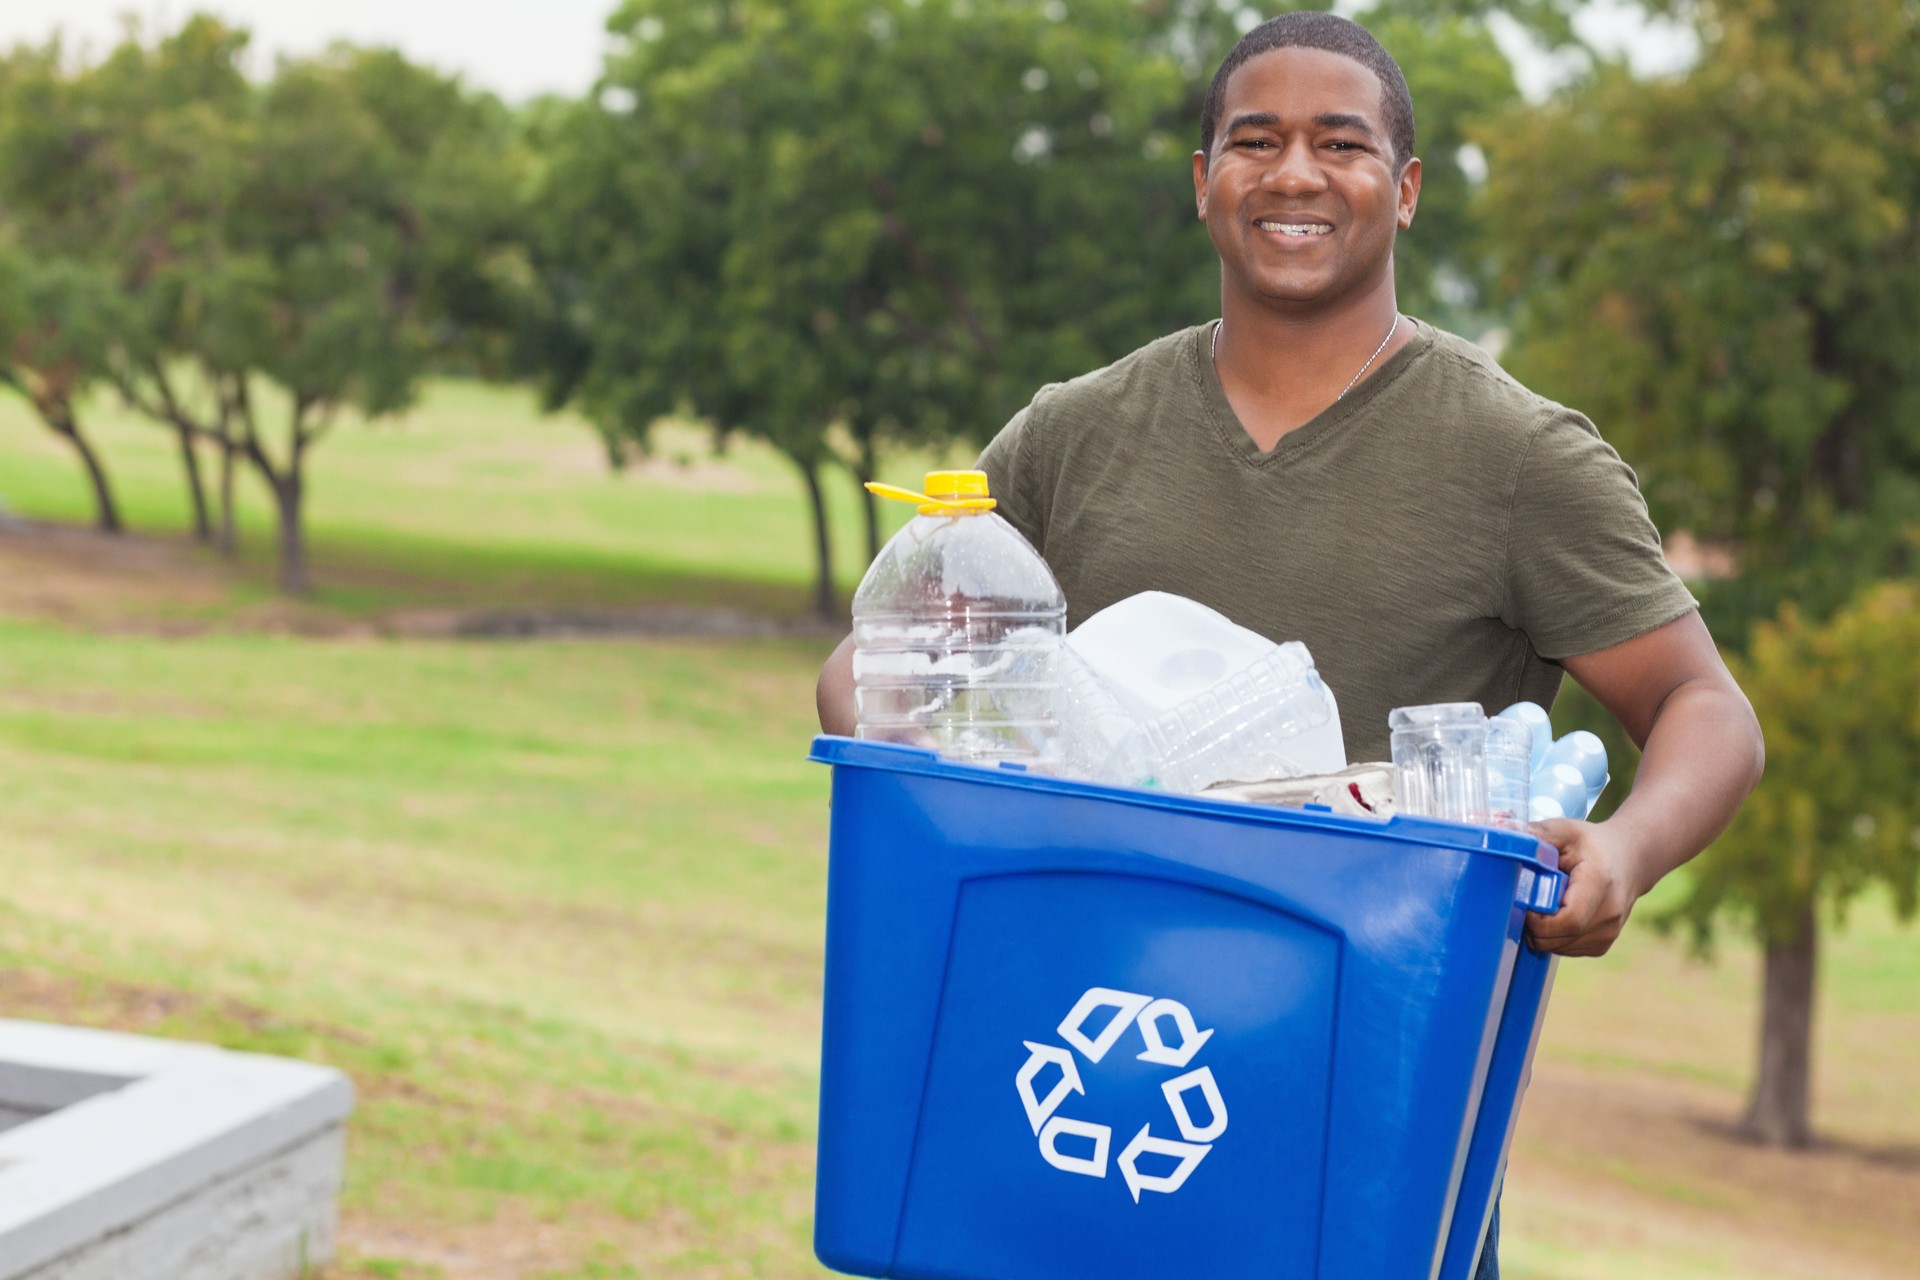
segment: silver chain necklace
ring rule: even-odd
[[[1395,319],[1387,334],[1366,361],[1336,396],[1334,403],[1338,403],[1352,388],[1372,365],[1396,333],[1402,317],[1397,312]],[[1224,319],[1216,325],[1210,346],[1210,360],[1217,365],[1217,348],[1219,336],[1224,327]]]

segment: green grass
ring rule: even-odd
[[[184,637],[78,631],[23,618],[0,624],[0,1011],[200,1039],[339,1064],[358,1084],[338,1279],[514,1276],[581,1279],[818,1276],[809,1241],[826,819],[826,774],[803,760],[820,643],[326,641],[215,628]],[[1506,1272],[1520,1280],[1817,1280],[1905,1275],[1920,1194],[1920,937],[1874,899],[1824,950],[1815,1115],[1835,1149],[1795,1162],[1746,1152],[1700,1127],[1735,1114],[1751,1069],[1757,959],[1735,938],[1710,968],[1636,924],[1608,959],[1563,964],[1507,1199]],[[715,466],[690,434],[666,435],[664,464],[611,478],[579,422],[535,419],[523,394],[445,383],[403,424],[343,427],[316,455],[313,522],[325,609],[346,613],[411,605],[620,604],[672,599],[791,611],[805,607],[806,521],[800,490],[777,457],[744,446]],[[13,405],[0,402],[0,500],[42,519],[85,515],[73,463]],[[104,408],[93,415],[137,528],[181,529],[185,512],[166,436]],[[251,560],[231,578],[228,611],[264,597],[266,524],[255,494],[247,517]],[[853,493],[842,481],[835,496],[847,583],[856,571]]]
[[[457,1238],[492,1221],[565,1223],[577,1256],[649,1257],[672,1274],[813,1275],[806,1246],[825,813],[825,776],[802,758],[809,726],[799,697],[821,653],[785,645],[330,645],[246,636],[175,643],[0,624],[0,771],[21,781],[0,805],[7,836],[0,889],[0,964],[11,1009],[33,1004],[342,1065],[364,1090],[353,1138],[347,1213],[380,1225],[429,1223]]]

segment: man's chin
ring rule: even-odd
[[[1340,292],[1337,281],[1324,278],[1291,275],[1279,278],[1267,277],[1252,281],[1252,292],[1259,300],[1275,305],[1291,307],[1308,307],[1333,300]]]

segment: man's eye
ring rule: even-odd
[[[1240,139],[1235,145],[1245,148],[1264,149],[1272,145],[1268,140],[1258,138]]]

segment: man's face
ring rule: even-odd
[[[1224,288],[1279,303],[1335,303],[1375,285],[1388,272],[1396,229],[1411,225],[1419,189],[1420,167],[1416,159],[1398,173],[1381,108],[1382,88],[1377,77],[1359,62],[1325,51],[1292,47],[1261,54],[1238,68],[1229,79],[1211,155],[1194,154],[1196,204],[1222,261]]]

